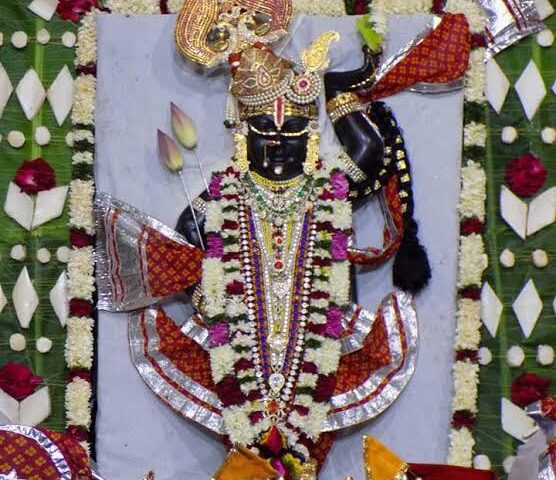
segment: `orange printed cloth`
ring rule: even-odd
[[[75,439],[68,434],[57,433],[49,430],[17,425],[0,426],[0,475],[7,475],[15,473],[18,478],[29,480],[58,480],[62,479],[83,480],[93,479],[87,453]]]
[[[399,62],[394,61],[388,70],[378,80],[369,91],[358,94],[364,102],[374,101],[393,95],[420,83],[444,84],[452,82],[463,77],[468,66],[471,44],[471,37],[468,23],[464,14],[446,14],[439,25],[428,33],[422,41],[418,43],[406,53],[400,56]]]

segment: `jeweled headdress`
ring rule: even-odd
[[[226,120],[230,126],[255,115],[274,115],[278,126],[285,115],[300,116],[316,120],[318,114],[315,101],[322,90],[322,80],[319,73],[328,67],[327,51],[331,42],[340,38],[337,32],[327,32],[318,37],[309,48],[302,53],[300,67],[296,68],[293,62],[277,56],[268,45],[286,34],[291,14],[291,1],[278,0],[268,1],[242,1],[190,0],[185,2],[176,27],[176,42],[181,53],[190,60],[205,66],[211,66],[228,61],[231,69],[232,77]]]

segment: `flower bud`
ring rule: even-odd
[[[183,157],[176,142],[162,131],[158,130],[158,151],[160,159],[171,172],[178,172],[182,170],[184,162]]]
[[[175,136],[186,149],[193,149],[197,146],[198,140],[198,136],[197,129],[192,119],[187,115],[178,107],[171,101],[171,119],[173,131]]]

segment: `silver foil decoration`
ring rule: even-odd
[[[148,270],[143,234],[143,227],[147,226],[159,232],[166,237],[182,245],[190,245],[184,237],[169,227],[124,202],[116,200],[107,194],[99,193],[95,201],[94,209],[97,232],[97,243],[95,253],[97,276],[98,301],[97,305],[99,309],[118,312],[127,311],[150,306],[158,302],[163,297],[153,297],[149,289]]]
[[[477,0],[478,4],[482,7],[485,12],[487,19],[487,26],[485,32],[487,40],[487,59],[491,58],[498,53],[522,39],[530,35],[541,31],[544,27],[536,7],[534,0]]]
[[[345,331],[354,320],[354,322],[350,334],[342,338],[342,355],[345,355],[361,349],[365,339],[371,330],[375,320],[375,315],[371,312],[362,308],[356,304],[352,304],[345,309],[343,316],[343,327]]]
[[[0,427],[0,431],[9,432],[20,435],[35,441],[41,448],[47,452],[54,464],[60,476],[60,480],[72,480],[72,472],[63,454],[57,445],[44,433],[32,427],[20,425],[4,425]]]
[[[216,394],[196,382],[181,371],[164,355],[160,351],[160,340],[156,327],[157,309],[151,308],[136,312],[130,315],[128,329],[130,350],[133,363],[144,381],[159,398],[179,414],[219,434],[225,434],[224,423],[220,413],[222,406]],[[207,409],[203,404],[212,407]],[[174,387],[172,383],[176,384],[179,388]]]
[[[418,347],[418,334],[417,317],[412,296],[405,292],[395,292],[386,297],[380,307],[378,316],[382,315],[386,325],[392,362],[387,366],[374,371],[365,382],[352,390],[332,397],[331,402],[331,410],[322,431],[334,431],[364,422],[375,417],[391,406],[407,385],[414,372]],[[379,386],[387,379],[386,385],[380,391]],[[404,355],[402,343],[406,342],[406,350]]]

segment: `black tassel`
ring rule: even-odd
[[[431,277],[431,270],[426,250],[420,243],[418,237],[418,226],[414,219],[410,217],[405,220],[404,224],[405,228],[403,238],[395,259],[393,267],[393,282],[395,286],[403,290],[414,293],[418,292],[426,286]]]

